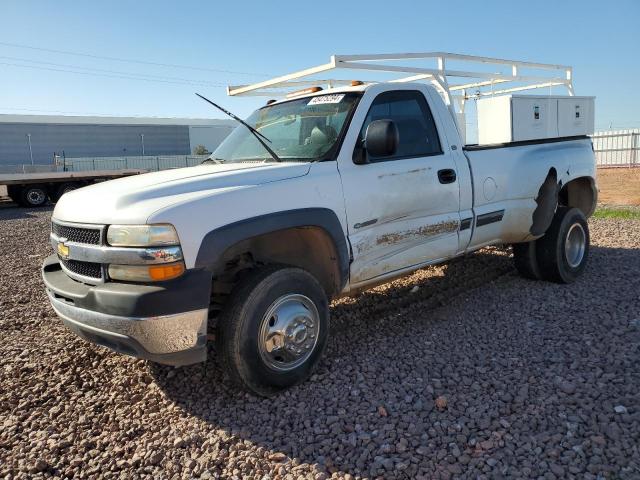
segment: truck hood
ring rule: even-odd
[[[306,175],[309,171],[311,163],[290,162],[284,163],[247,163],[211,164],[163,171],[132,176],[104,182],[82,188],[63,195],[56,205],[53,215],[54,219],[70,222],[103,224],[124,223],[122,224],[146,223],[150,215],[159,210],[169,206],[219,194],[232,189],[247,188]]]

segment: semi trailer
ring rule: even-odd
[[[144,173],[146,170],[132,169],[122,170],[99,170],[80,172],[61,172],[0,174],[0,185],[6,188],[7,196],[13,201],[23,207],[37,207],[45,205],[49,201],[55,203],[64,194],[81,187],[108,180]]]

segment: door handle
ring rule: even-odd
[[[441,184],[448,184],[452,183],[456,181],[456,174],[455,170],[451,169],[443,169],[438,171],[438,178]]]

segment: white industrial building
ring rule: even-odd
[[[130,117],[73,116],[26,115],[0,114],[0,166],[28,164],[44,165],[53,163],[54,155],[68,158],[87,157],[123,157],[159,155],[190,155],[198,145],[203,145],[210,151],[214,150],[236,125],[234,120],[178,118]]]

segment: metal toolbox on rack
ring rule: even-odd
[[[478,117],[478,144],[492,144],[593,134],[594,128],[594,97],[513,95],[482,98],[477,101]]]

